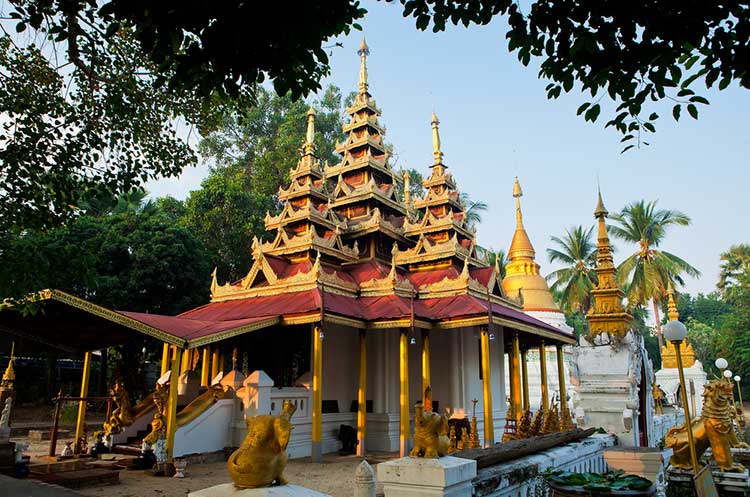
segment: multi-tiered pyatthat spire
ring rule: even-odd
[[[676,350],[671,342],[667,341],[665,345],[661,350],[662,368],[677,368]],[[668,286],[668,309],[667,316],[670,321],[675,321],[679,319],[679,314],[674,297],[674,292],[671,281]],[[682,359],[684,368],[689,368],[693,366],[696,360],[694,350],[691,344],[686,342],[681,351]]]
[[[523,219],[520,200],[523,194],[518,178],[516,176],[513,187],[513,194],[516,206],[516,227],[508,253],[509,262],[506,266],[506,277],[501,281],[505,293],[508,297],[520,301],[525,311],[542,311],[559,312],[559,308],[554,301],[550,290],[545,280],[540,274],[540,266],[535,261],[535,251],[523,224]]]
[[[346,223],[345,240],[349,243],[357,240],[365,258],[376,256],[387,261],[391,259],[391,252],[394,241],[404,245],[409,243],[403,236],[403,225],[406,209],[396,194],[396,178],[388,160],[388,154],[384,142],[385,128],[377,121],[381,112],[369,92],[367,65],[368,48],[364,38],[358,51],[361,61],[359,75],[359,89],[352,106],[345,110],[352,118],[342,129],[347,136],[344,143],[337,144],[336,150],[341,156],[341,161],[337,164],[326,168],[326,176],[334,181],[332,207]]]
[[[433,162],[430,167],[431,175],[421,183],[427,191],[423,198],[415,199],[413,204],[418,213],[415,221],[407,220],[404,226],[406,236],[417,239],[417,245],[399,254],[399,263],[434,263],[441,260],[471,261],[473,265],[478,265],[475,256],[474,229],[468,226],[464,209],[452,175],[446,172],[447,167],[444,163],[439,131],[439,120],[433,111],[431,122],[433,147]]]
[[[592,291],[593,304],[587,316],[590,329],[589,333],[592,338],[603,333],[616,337],[623,337],[628,332],[632,316],[623,308],[622,301],[624,293],[617,283],[616,278],[616,269],[614,265],[611,248],[608,236],[605,220],[608,214],[599,191],[597,204],[594,214],[598,222],[596,273],[598,277],[598,283]]]
[[[356,260],[358,255],[358,247],[344,244],[339,234],[345,225],[329,207],[330,200],[324,175],[319,159],[315,153],[315,129],[314,124],[315,112],[311,107],[307,114],[307,126],[305,142],[300,150],[302,154],[295,168],[290,171],[291,180],[288,187],[279,189],[279,200],[285,203],[281,213],[276,216],[265,215],[266,230],[276,230],[276,235],[272,241],[262,244],[260,250],[265,254],[286,257],[291,260],[310,259],[314,256],[313,252],[318,252],[335,261],[350,262]],[[258,243],[254,242],[254,253],[258,250]]]

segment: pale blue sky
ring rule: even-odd
[[[750,141],[746,122],[750,111],[750,92],[734,85],[722,92],[705,92],[712,105],[700,108],[700,120],[694,121],[685,114],[678,124],[670,118],[671,105],[655,109],[662,115],[650,146],[621,155],[620,134],[602,127],[609,116],[604,110],[598,124],[586,123],[574,113],[585,97],[579,93],[564,95],[557,101],[547,101],[544,88],[548,82],[537,79],[537,68],[523,66],[507,50],[505,21],[500,19],[485,27],[454,28],[438,34],[416,31],[412,20],[402,18],[399,5],[368,1],[363,4],[370,12],[362,23],[371,52],[368,63],[370,90],[383,111],[381,121],[387,128],[387,140],[394,144],[400,166],[412,167],[426,173],[431,160],[430,116],[434,105],[439,117],[443,152],[461,190],[490,205],[477,234],[481,246],[507,249],[514,229],[514,203],[511,195],[513,176],[519,176],[524,193],[522,200],[525,224],[545,275],[552,269],[545,252],[551,235],[562,236],[565,229],[576,224],[592,225],[598,174],[606,207],[612,212],[636,199],[658,200],[661,207],[681,210],[693,218],[693,226],[676,228],[668,236],[663,249],[676,252],[703,272],[701,279],[686,281],[690,293],[713,291],[718,274],[719,254],[733,244],[749,241],[750,198],[746,192],[750,183]],[[338,85],[344,94],[356,89],[359,59],[356,52],[363,33],[353,32],[331,56],[332,75],[324,82]],[[179,180],[163,180],[147,185],[153,196],[169,194],[182,198],[198,187],[208,168],[203,165],[185,171]],[[636,249],[619,244],[618,259]]]

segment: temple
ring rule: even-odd
[[[534,250],[522,225],[519,182],[514,185],[517,224],[505,277],[477,253],[475,228],[468,223],[457,185],[446,163],[436,114],[430,119],[433,149],[422,197],[410,198],[408,175],[402,177],[391,168],[378,106],[370,91],[367,72],[368,48],[364,40],[359,50],[360,64],[358,91],[343,129],[346,139],[335,146],[341,160],[335,164],[323,163],[315,153],[315,111],[307,112],[307,134],[297,164],[290,164],[289,184],[279,190],[281,213],[265,216],[266,237],[252,241],[252,269],[239,281],[220,282],[214,271],[207,304],[174,317],[110,310],[57,290],[42,290],[35,298],[46,301],[46,313],[32,316],[0,312],[0,330],[31,340],[86,355],[88,365],[93,350],[127,341],[133,333],[143,333],[163,342],[162,381],[170,387],[165,417],[167,458],[237,446],[246,432],[243,417],[266,413],[280,414],[284,400],[297,406],[288,452],[293,457],[320,455],[340,449],[336,434],[341,424],[356,428],[359,454],[367,450],[408,452],[414,403],[422,399],[454,417],[467,417],[476,398],[481,444],[490,446],[518,421],[529,404],[528,351],[557,358],[558,378],[563,378],[563,346],[576,343],[534,260]],[[117,444],[152,422],[151,409],[114,437]],[[549,404],[546,369],[538,385],[546,408]],[[565,381],[558,381],[560,398],[566,398]],[[79,428],[85,412],[85,401],[79,412]],[[216,387],[224,390],[223,395],[210,394]],[[510,394],[506,405],[506,377]]]

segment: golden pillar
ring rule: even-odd
[[[424,396],[426,389],[431,385],[430,354],[430,339],[429,330],[422,330],[422,348],[421,352],[422,366],[422,392],[423,402],[426,403]]]
[[[405,328],[400,331],[399,356],[400,400],[400,457],[405,457],[409,453],[408,446],[410,435],[409,402],[408,354],[408,329]]]
[[[367,367],[366,338],[366,330],[360,330],[359,335],[359,356],[360,360],[359,367],[359,377],[357,413],[357,438],[358,442],[357,449],[357,456],[365,456],[366,420],[366,389]]]
[[[162,377],[169,369],[170,363],[169,345],[168,342],[163,344],[163,349],[161,363],[161,373]]]
[[[522,414],[521,403],[520,353],[520,344],[518,336],[518,333],[515,333],[512,341],[512,360],[513,364],[512,369],[513,373],[511,379],[513,386],[512,391],[514,395],[511,400],[512,402],[513,413],[517,421],[519,421]]]
[[[492,402],[491,377],[490,357],[489,330],[485,328],[480,329],[481,359],[483,386],[484,427],[484,444],[486,448],[494,444],[494,432]]]
[[[521,362],[522,382],[523,386],[522,407],[524,411],[530,409],[529,390],[528,374],[527,361],[527,349],[523,349],[521,352]]]
[[[693,469],[693,474],[697,475],[700,469],[697,458],[691,425],[691,415],[688,401],[684,393],[686,390],[686,384],[684,376],[682,359],[680,347],[681,345],[681,340],[672,342],[674,344],[680,381],[681,389],[683,393],[683,407],[686,421],[685,423],[690,452],[691,462]]]
[[[202,352],[201,375],[201,386],[208,387],[210,380],[209,376],[210,370],[210,346],[204,346]]]
[[[214,346],[212,350],[211,365],[211,380],[216,377],[219,371],[219,353],[218,346]]]
[[[543,409],[550,409],[549,400],[548,381],[547,374],[546,351],[546,345],[543,340],[539,347],[540,365],[541,387],[541,402]]]
[[[85,435],[86,398],[88,395],[88,390],[92,353],[88,350],[84,355],[84,363],[82,375],[80,394],[81,400],[79,400],[77,420],[76,424],[75,441],[74,453],[79,454],[81,450],[81,440]]]
[[[509,399],[508,412],[508,417],[516,417],[512,412],[515,396],[513,377],[514,377],[513,362],[512,343],[510,349],[507,353],[508,365],[508,370],[507,374],[509,379],[509,391],[508,395]]]
[[[166,473],[171,473],[173,463],[174,451],[174,442],[177,425],[177,418],[178,386],[179,380],[176,372],[179,370],[182,357],[191,355],[188,350],[184,352],[179,348],[175,346],[173,350],[171,371],[169,389],[169,394],[167,410],[166,454],[167,458],[166,464],[169,468]]]
[[[566,387],[565,383],[564,368],[564,361],[563,348],[561,344],[556,344],[557,365],[558,375],[559,388],[560,400],[560,408],[561,412],[568,409]]]
[[[187,349],[183,352],[181,352],[181,364],[179,369],[180,375],[190,370],[192,366],[191,362],[192,360],[192,350]]]
[[[312,328],[313,354],[313,381],[312,412],[312,462],[321,462],[322,449],[321,445],[322,437],[322,375],[323,371],[322,364],[323,358],[322,354],[323,342],[323,332],[321,326],[315,324]]]

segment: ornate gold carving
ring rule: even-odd
[[[711,381],[704,386],[702,413],[700,419],[694,419],[689,425],[693,432],[696,454],[698,460],[710,445],[712,452],[712,457],[722,471],[741,472],[745,470],[744,466],[734,462],[731,451],[732,447],[748,448],[748,445],[737,439],[732,421],[733,383],[724,379],[719,379]],[[672,466],[685,469],[692,469],[690,450],[687,437],[687,422],[684,426],[670,428],[665,440],[667,448],[672,448],[674,452],[670,460]]]
[[[431,458],[437,458],[447,455],[450,442],[448,436],[448,423],[446,417],[437,413],[425,409],[421,401],[415,404],[415,414],[414,419],[415,427],[413,443],[413,448],[410,453],[410,457]]]
[[[219,400],[225,397],[226,393],[220,385],[213,385],[205,392],[188,404],[183,410],[178,413],[176,418],[178,427],[183,426],[194,420]],[[233,356],[233,361],[236,359]]]
[[[166,436],[167,414],[167,410],[169,393],[169,389],[167,385],[157,383],[153,396],[153,402],[156,409],[151,424],[151,432],[142,440],[151,446],[156,443],[158,439]]]
[[[246,418],[247,434],[240,447],[230,457],[227,464],[229,473],[235,485],[238,489],[265,487],[273,484],[282,485],[288,483],[282,474],[287,462],[286,448],[290,438],[292,428],[291,419],[296,409],[295,405],[285,400],[283,405],[282,414],[278,416],[264,415]]]

